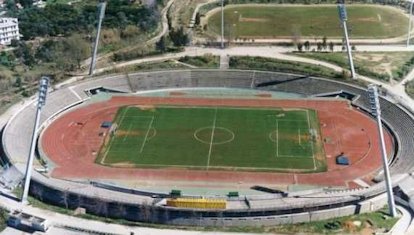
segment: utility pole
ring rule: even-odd
[[[221,49],[224,49],[224,0],[221,0]]]
[[[34,156],[36,145],[38,130],[41,112],[42,107],[45,105],[48,86],[49,82],[49,78],[45,76],[41,78],[39,87],[38,92],[38,100],[34,126],[33,131],[30,148],[29,157],[26,167],[25,180],[24,185],[24,189],[21,201],[23,204],[27,204],[27,199],[29,191],[33,164]]]
[[[411,0],[409,14],[409,22],[408,27],[407,38],[407,42],[406,44],[408,48],[410,44],[411,31],[412,19],[412,15],[414,0]]]
[[[390,175],[389,171],[387,154],[384,137],[381,116],[381,111],[378,93],[378,89],[376,85],[370,84],[368,87],[368,92],[372,115],[376,117],[377,121],[377,125],[379,134],[379,138],[382,158],[383,163],[383,167],[384,173],[387,192],[389,212],[390,216],[396,217],[397,213],[396,211],[394,198],[392,188],[392,184]]]
[[[338,9],[339,17],[343,27],[345,37],[346,45],[348,56],[349,64],[350,66],[351,76],[353,79],[357,79],[353,62],[352,54],[350,45],[349,40],[347,25],[347,14],[346,10],[345,5],[341,3],[342,4],[338,4]]]
[[[94,73],[95,68],[96,64],[96,59],[100,35],[102,22],[105,14],[106,4],[106,3],[107,2],[103,1],[99,3],[98,6],[100,9],[99,18],[98,23],[96,36],[94,44],[93,52],[91,62],[89,73],[89,75],[93,75]]]

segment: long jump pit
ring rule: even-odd
[[[348,100],[335,98],[295,99],[273,99],[266,96],[249,98],[217,98],[187,97],[184,92],[180,94],[162,97],[140,96],[114,96],[103,101],[85,103],[61,114],[47,126],[41,135],[38,145],[41,155],[51,163],[50,176],[63,179],[105,182],[135,188],[158,191],[167,191],[173,189],[186,189],[194,193],[204,192],[227,192],[237,190],[241,192],[252,193],[251,187],[260,186],[285,190],[296,187],[318,187],[349,188],[368,187],[373,184],[372,180],[382,166],[378,134],[375,121],[366,113],[351,105]],[[393,153],[393,136],[387,131],[385,137],[388,154]],[[350,165],[338,165],[336,161],[338,156],[347,156]]]

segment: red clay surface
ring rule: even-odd
[[[286,185],[293,184],[309,184],[313,185],[359,187],[352,181],[359,178],[369,184],[373,175],[381,166],[379,143],[375,121],[343,100],[280,100],[246,99],[218,99],[171,97],[114,97],[107,101],[96,103],[81,107],[65,114],[56,120],[44,131],[40,144],[47,157],[54,162],[55,166],[51,174],[55,178],[89,179],[135,180],[143,182],[156,181],[164,182],[173,181],[175,186],[177,182],[200,182],[229,183]],[[95,163],[96,154],[102,144],[104,137],[99,134],[106,131],[99,126],[104,121],[112,121],[118,108],[122,106],[135,104],[146,105],[160,105],[225,106],[295,108],[303,108],[314,109],[318,113],[328,168],[327,172],[315,173],[283,173],[261,172],[213,171],[194,170],[171,168],[158,169],[118,168],[100,165]],[[335,164],[335,157],[342,153],[350,158],[351,166],[340,166]],[[387,132],[386,137],[387,148],[390,153],[393,147],[391,135]]]

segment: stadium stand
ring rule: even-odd
[[[0,184],[5,188],[11,190],[15,188],[21,181],[23,178],[23,177],[22,173],[12,166],[4,170],[0,175]]]
[[[124,188],[111,187],[111,192],[106,187],[96,187],[88,182],[76,182],[51,178],[34,171],[30,194],[46,202],[70,208],[82,207],[95,214],[138,221],[189,225],[248,225],[261,224],[266,225],[293,222],[303,222],[315,219],[322,219],[331,216],[348,215],[357,211],[367,211],[376,209],[385,205],[386,199],[383,195],[384,189],[383,184],[377,184],[367,188],[356,190],[328,191],[319,191],[307,197],[281,197],[277,195],[239,197],[228,201],[226,210],[196,210],[185,208],[172,208],[155,205],[156,200],[150,196],[134,193]],[[103,87],[130,92],[154,89],[185,87],[217,87],[250,88],[297,93],[309,96],[324,93],[330,93],[342,90],[354,95],[353,104],[365,110],[369,104],[364,89],[337,81],[291,74],[236,70],[183,70],[140,73],[97,78],[72,84],[64,88],[56,90],[48,94],[48,99],[42,115],[41,123],[47,125],[49,119],[87,98],[86,90],[96,87]],[[397,104],[382,98],[383,114],[384,121],[397,138],[396,152],[391,169],[397,182],[397,175],[410,172],[414,169],[413,153],[414,147],[411,143],[414,131],[414,120],[412,114]],[[35,109],[34,102],[30,102],[10,120],[3,132],[2,143],[7,157],[19,172],[23,172],[28,153]]]
[[[135,92],[145,90],[159,89],[166,88],[189,87],[193,86],[191,82],[190,75],[190,71],[183,71],[179,73],[171,73],[167,71],[162,71],[160,72],[152,72],[133,74],[128,76],[129,83],[132,91]]]

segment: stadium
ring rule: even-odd
[[[383,181],[378,136],[375,120],[370,113],[370,105],[365,87],[347,84],[331,79],[283,73],[243,70],[184,70],[149,72],[98,77],[57,87],[50,92],[41,117],[41,130],[37,142],[37,160],[30,190],[32,196],[47,203],[71,209],[84,208],[89,213],[112,218],[119,218],[135,221],[181,225],[217,226],[253,226],[305,222],[377,210],[386,204],[385,185]],[[399,99],[383,93],[381,99],[387,149],[394,184],[401,182],[414,165],[410,155],[414,148],[411,142],[414,125],[414,118]],[[8,169],[18,183],[18,172],[23,175],[30,146],[33,122],[36,106],[35,100],[29,102],[10,119],[2,134],[3,149],[12,167]],[[8,177],[9,183],[13,184],[13,177]]]

